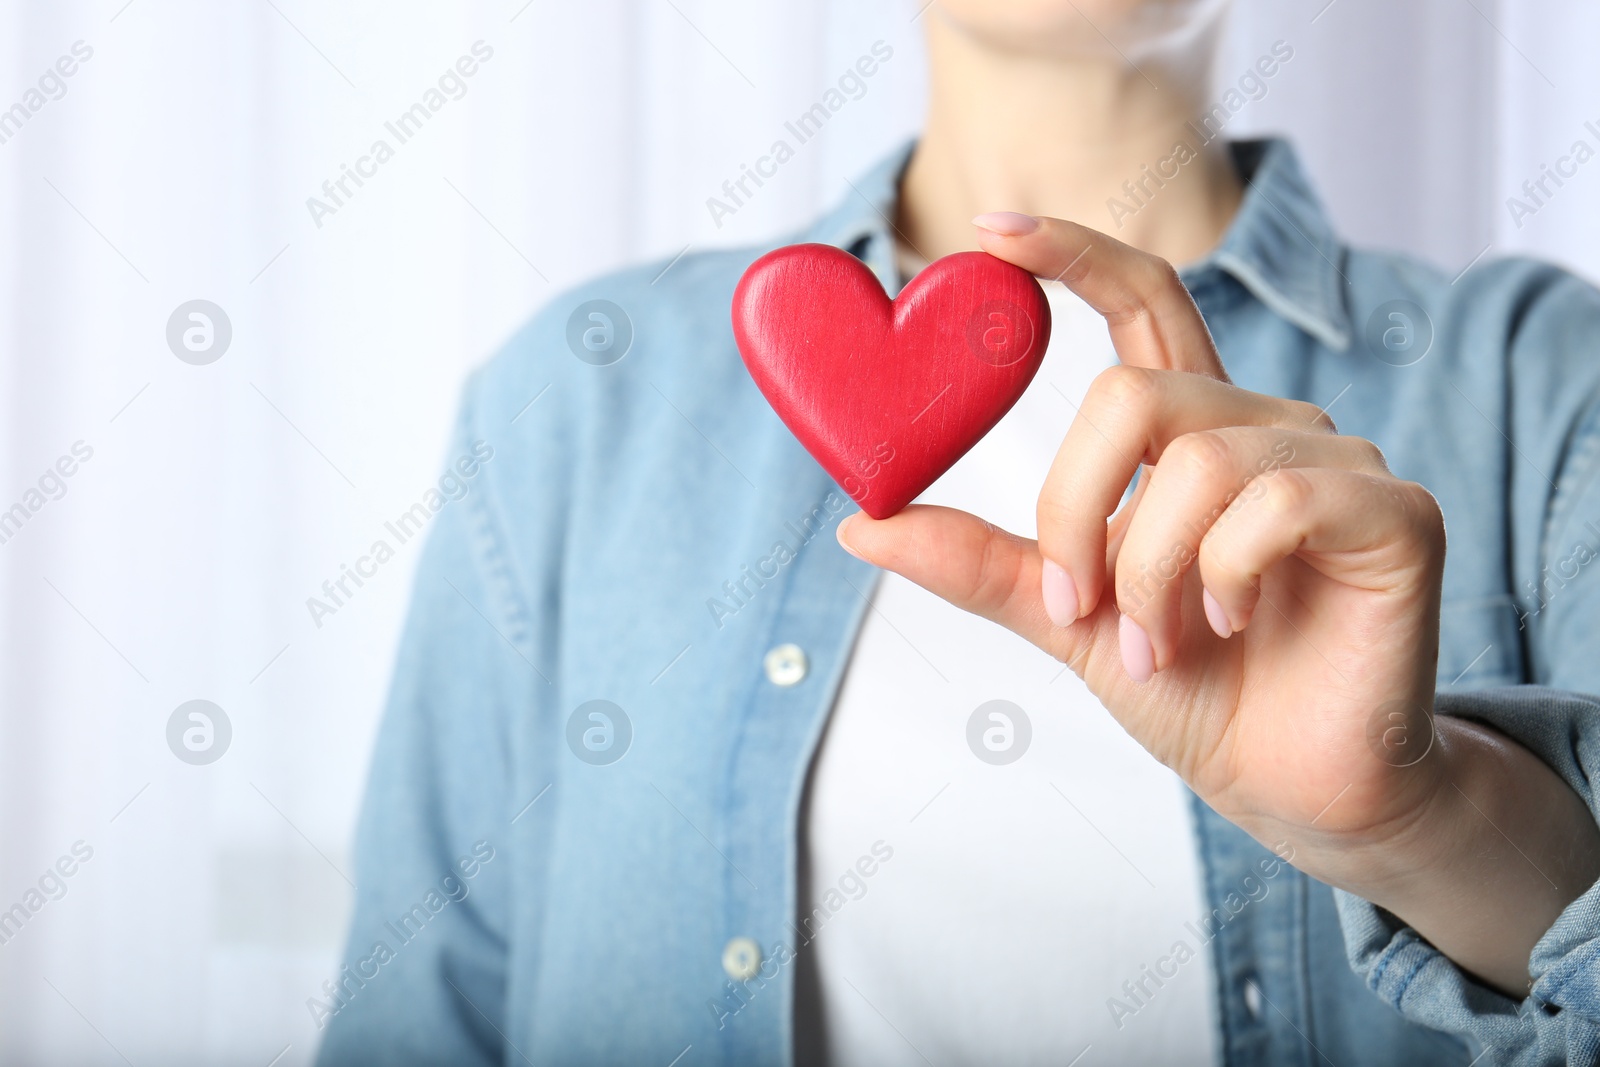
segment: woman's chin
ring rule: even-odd
[[[1014,52],[1082,59],[1112,57],[1137,60],[1139,56],[1189,48],[1215,26],[1232,0],[968,0],[937,0],[931,13],[964,35],[992,47]]]

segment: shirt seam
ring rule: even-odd
[[[1540,565],[1547,565],[1561,549],[1554,541],[1569,524],[1579,502],[1600,473],[1600,385],[1590,393],[1580,412],[1567,439],[1568,468],[1575,473],[1571,481],[1558,475],[1558,487],[1550,495],[1545,536],[1541,538]],[[1564,492],[1559,487],[1574,484],[1578,487]]]
[[[1371,988],[1375,991],[1379,990],[1383,977],[1392,961],[1409,945],[1411,938],[1408,929],[1402,929],[1394,934],[1388,946],[1381,954],[1373,969],[1370,980]]]
[[[490,507],[492,497],[496,496],[494,479],[490,477],[484,481],[482,493],[468,495],[468,511],[473,520],[472,557],[488,594],[499,603],[488,607],[509,627],[512,646],[528,654],[530,666],[534,665],[537,654],[529,639],[531,628],[529,621],[531,613],[510,572],[509,557]],[[481,371],[471,375],[463,400],[461,428],[466,436],[478,428],[476,395],[481,381]],[[535,671],[547,686],[554,686],[554,681],[535,665]]]
[[[1398,983],[1394,999],[1394,1003],[1397,1008],[1402,1004],[1410,986],[1422,969],[1432,962],[1432,955],[1438,950],[1428,949],[1423,949],[1409,971]]]

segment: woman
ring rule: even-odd
[[[941,0],[925,14],[932,90],[924,135],[860,179],[839,207],[800,236],[850,249],[894,291],[926,260],[976,246],[1046,280],[1057,327],[1044,368],[1015,411],[923,499],[881,522],[855,513],[754,391],[733,346],[727,315],[734,282],[763,248],[704,254],[608,276],[556,301],[468,386],[457,451],[494,450],[471,496],[439,517],[422,569],[359,832],[361,887],[346,966],[307,1007],[327,1032],[324,1062],[730,1063],[804,1062],[1427,1063],[1591,1061],[1599,1052],[1600,839],[1588,777],[1600,750],[1593,555],[1600,551],[1600,366],[1591,358],[1600,294],[1535,263],[1486,263],[1452,284],[1424,266],[1339,245],[1285,143],[1225,144],[1207,124],[1209,64],[1221,3]]]

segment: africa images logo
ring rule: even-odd
[[[993,766],[1004,766],[1020,760],[1031,744],[1032,734],[1031,721],[1023,708],[1013,702],[999,699],[982,703],[969,717],[966,729],[966,736],[969,748],[978,759]]]
[[[621,759],[631,746],[633,735],[631,720],[620,706],[608,700],[598,699],[588,701],[578,706],[569,717],[565,732],[569,748],[580,761],[595,766],[609,765]]]

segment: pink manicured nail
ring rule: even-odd
[[[977,226],[1003,236],[1021,236],[1034,232],[1039,226],[1039,220],[1035,217],[1026,214],[1010,211],[1001,211],[981,214],[972,219],[972,223]]]
[[[856,513],[852,513],[842,518],[836,528],[836,539],[842,548],[858,559],[864,559],[846,539],[846,530],[855,517]]]
[[[1041,588],[1042,598],[1049,618],[1058,627],[1068,626],[1076,622],[1080,615],[1079,597],[1076,585],[1070,574],[1059,565],[1047,559],[1043,562]]]
[[[1232,624],[1223,608],[1208,590],[1203,590],[1202,600],[1206,617],[1212,628],[1221,638],[1229,638],[1234,631]]]
[[[1125,669],[1132,680],[1141,684],[1146,682],[1154,675],[1154,652],[1152,643],[1146,632],[1131,616],[1121,615],[1119,625],[1119,638],[1121,654]]]

